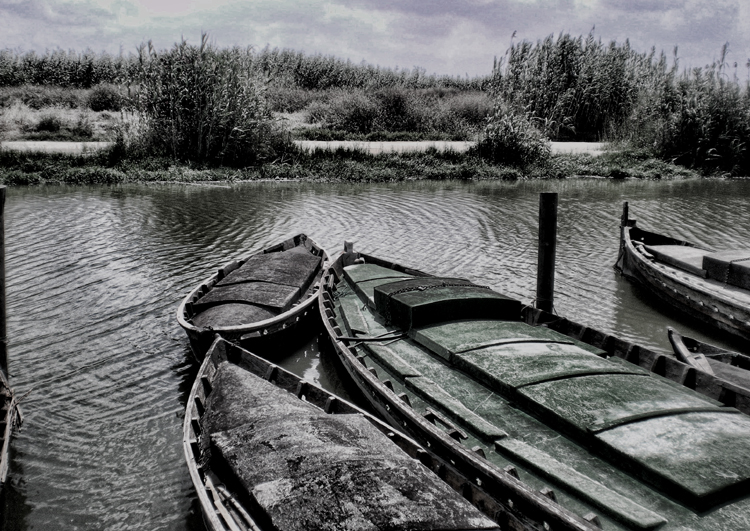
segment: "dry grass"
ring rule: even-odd
[[[0,109],[0,141],[29,140],[52,140],[107,141],[114,140],[116,129],[121,120],[120,114],[105,111],[99,112],[78,108],[74,109],[58,107],[45,107],[38,109],[34,109],[23,103],[16,101],[9,107]]]

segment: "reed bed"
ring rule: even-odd
[[[0,105],[7,110],[20,103],[35,110],[46,107],[122,110],[123,126],[119,137],[122,153],[171,157],[178,160],[240,166],[287,157],[290,137],[324,140],[415,140],[422,139],[463,140],[480,139],[479,154],[491,162],[525,168],[548,159],[548,140],[616,141],[664,161],[697,169],[707,174],[750,175],[750,96],[747,82],[739,79],[736,66],[726,64],[726,46],[715,63],[701,68],[680,71],[679,61],[653,49],[644,53],[632,49],[628,41],[603,43],[592,34],[578,36],[562,33],[535,42],[514,42],[486,76],[471,78],[429,75],[422,69],[398,70],[284,49],[216,49],[204,34],[198,47],[179,42],[170,50],[158,51],[146,44],[128,56],[54,50],[40,55],[12,50],[0,51]],[[288,134],[272,118],[272,112],[296,116],[286,123],[303,124]]]

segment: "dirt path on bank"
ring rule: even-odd
[[[320,150],[353,149],[363,150],[372,154],[391,153],[423,152],[433,148],[440,152],[453,151],[460,153],[468,151],[475,143],[470,141],[406,141],[384,142],[342,141],[304,141],[293,141],[297,146],[311,151]],[[72,154],[83,154],[107,147],[111,142],[66,142],[44,141],[10,141],[0,143],[0,149],[13,151]],[[560,154],[567,153],[597,155],[602,154],[605,143],[591,142],[551,142],[552,154]]]

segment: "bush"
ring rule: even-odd
[[[62,129],[64,124],[62,120],[58,115],[47,113],[42,115],[38,123],[36,124],[35,129],[38,132],[45,132],[54,133],[58,132]]]
[[[100,84],[93,88],[90,92],[87,99],[88,107],[95,112],[110,111],[120,111],[122,108],[123,98],[117,86],[109,84]]]
[[[207,35],[203,34],[200,46],[191,46],[184,41],[168,51],[157,52],[150,43],[140,48],[136,103],[143,121],[138,140],[142,149],[152,155],[166,155],[178,160],[207,162],[213,164],[242,166],[275,156],[275,151],[285,149],[285,141],[280,132],[275,130],[264,96],[264,86],[252,72],[252,51],[237,48],[218,50],[208,43]]]
[[[484,131],[484,137],[478,144],[477,148],[479,155],[493,162],[521,167],[525,167],[535,163],[545,163],[550,159],[551,149],[549,142],[532,123],[528,116],[514,110],[498,107],[495,111]]]

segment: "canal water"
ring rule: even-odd
[[[620,277],[611,267],[617,259],[619,222],[623,200],[643,228],[651,228],[713,248],[750,248],[750,181],[645,181],[572,180],[556,182],[420,182],[361,186],[272,183],[198,186],[193,185],[59,186],[8,189],[6,217],[10,374],[22,401],[25,424],[12,443],[12,463],[2,508],[5,529],[150,529],[202,529],[202,524],[182,453],[182,417],[195,369],[186,338],[173,317],[179,300],[195,285],[227,261],[304,231],[331,251],[341,249],[344,239],[354,240],[358,249],[437,274],[468,278],[529,303],[534,297],[535,284],[538,193],[544,191],[559,192],[559,231],[555,307],[559,314],[656,349],[667,350],[667,325],[730,347],[732,343],[654,303],[650,296]],[[277,356],[284,365],[313,381],[335,388],[340,385],[328,359],[321,360],[316,338],[297,352]]]

